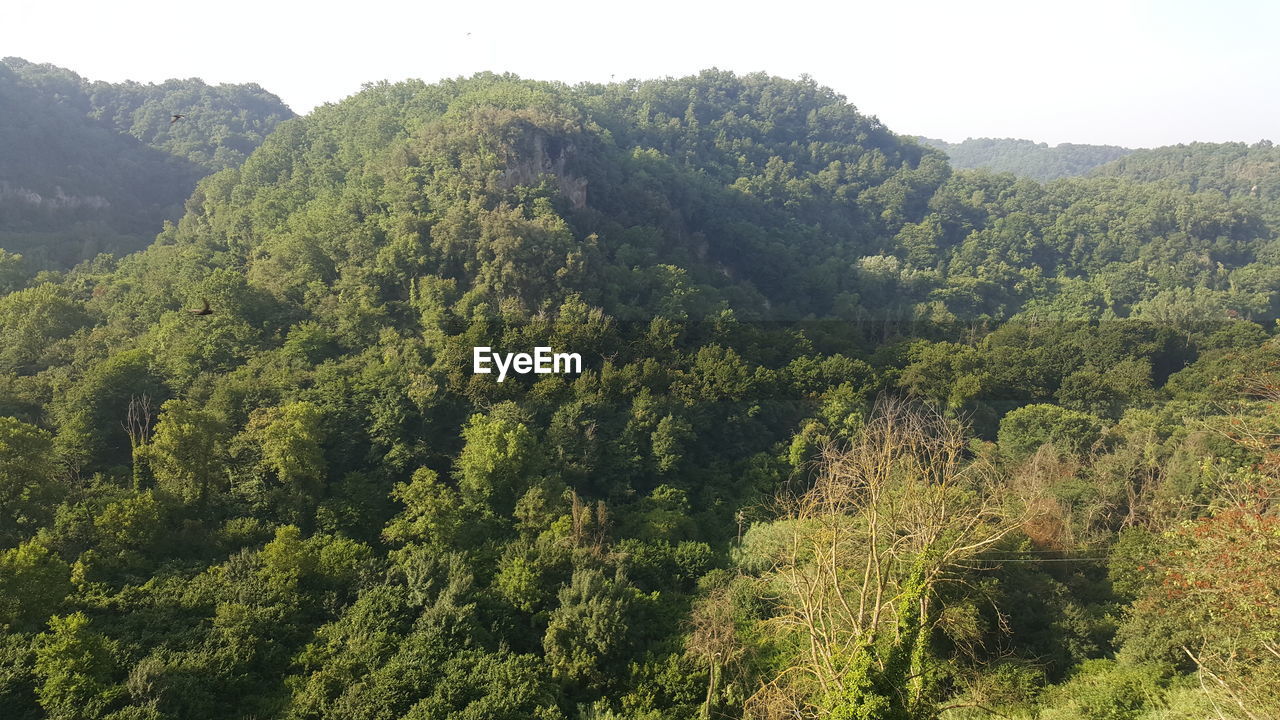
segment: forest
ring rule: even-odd
[[[1047,144],[1018,139],[970,138],[958,143],[917,136],[918,142],[942,151],[947,155],[950,165],[956,169],[982,169],[997,173],[1005,172],[1043,182],[1069,177],[1081,176],[1134,152],[1124,147],[1064,143],[1051,147]]]
[[[278,98],[255,85],[209,86],[197,79],[169,81],[160,85],[90,82],[66,69],[10,57],[0,60],[0,186],[0,249],[23,254],[29,267],[65,269],[103,253],[122,255],[149,246],[165,220],[177,221],[198,180],[216,170],[239,165],[278,123],[294,115]],[[184,114],[182,122],[171,122],[172,114]]]
[[[0,204],[0,718],[12,719],[637,720],[829,718],[835,720],[1262,720],[1280,717],[1280,173],[1272,145],[1198,144],[1123,154],[1104,148],[1059,180],[953,167],[943,151],[896,133],[817,82],[708,70],[692,77],[572,86],[489,73],[439,82],[378,83],[298,118],[261,88],[88,83],[65,71],[8,60],[0,68],[0,153],[26,113],[59,113],[65,133],[20,147],[23,188],[49,182],[78,197],[131,187],[115,231],[153,235],[92,253],[82,221],[42,225]],[[582,354],[582,373],[496,377],[471,372],[474,346],[512,352],[547,346]],[[186,97],[193,122],[165,124]],[[110,179],[127,171],[157,187]]]

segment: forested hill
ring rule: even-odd
[[[1127,155],[1132,150],[1115,146],[1064,143],[1054,146],[1023,139],[970,138],[958,143],[951,143],[941,140],[919,137],[918,141],[945,152],[952,166],[959,169],[983,169],[995,172],[1006,172],[1044,182],[1060,178],[1081,176],[1099,166]]]
[[[277,97],[254,85],[209,86],[199,80],[171,80],[159,85],[89,82],[69,70],[7,57],[0,65],[0,249],[25,254],[28,265],[64,267],[102,252],[129,252],[149,245],[165,219],[177,220],[198,179],[212,171],[239,164],[279,122],[293,114]],[[184,114],[184,119],[171,124],[172,114]]]
[[[505,307],[524,315],[550,312],[572,297],[624,320],[648,320],[656,314],[699,319],[730,309],[740,320],[830,318],[859,321],[927,315],[940,322],[1002,321],[1024,312],[1054,318],[1239,316],[1268,321],[1277,315],[1269,279],[1275,234],[1256,208],[1215,195],[1115,179],[1074,179],[1048,186],[978,172],[953,175],[942,155],[897,136],[822,87],[761,77],[709,73],[694,79],[573,88],[493,76],[436,84],[380,85],[280,129],[243,165],[203,182],[182,222],[162,235],[157,253],[207,251],[279,300],[315,313],[334,313],[338,308],[318,301],[320,287],[352,287],[393,317],[431,297],[451,308]]]
[[[1277,541],[1280,273],[1280,232],[1260,199],[1114,177],[1037,181],[951,168],[941,153],[896,134],[817,83],[706,70],[697,77],[575,87],[490,74],[442,82],[382,84],[279,125],[246,160],[200,180],[181,217],[142,252],[29,278],[1,255],[0,384],[0,718],[23,720],[254,718],[508,720],[681,720],[697,717],[973,720],[991,715],[1062,720],[1276,717]],[[542,346],[582,355],[582,373],[475,374],[471,363],[476,346],[521,353]]]
[[[1273,209],[1280,200],[1280,148],[1265,140],[1252,145],[1241,143],[1191,143],[1138,151],[1096,169],[1093,175],[1122,177],[1142,182],[1166,182],[1193,191],[1217,191],[1234,198],[1254,198]]]
[[[893,233],[910,217],[922,217],[928,200],[950,172],[941,156],[900,139],[823,88],[810,84],[782,84],[769,78],[714,75],[692,80],[578,89],[492,77],[434,85],[381,85],[274,133],[243,167],[207,181],[193,199],[192,211],[163,242],[227,249],[228,260],[279,298],[304,303],[316,281],[353,283],[387,302],[425,302],[427,275],[452,306],[511,306],[526,314],[553,309],[575,296],[622,319],[649,319],[661,308],[674,317],[701,317],[731,307],[745,318],[826,316],[839,304],[852,312],[858,305],[848,267],[891,246]],[[238,226],[236,242],[226,245],[230,226]]]

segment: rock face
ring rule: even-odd
[[[110,207],[111,203],[105,198],[99,195],[78,196],[66,194],[60,186],[55,186],[51,193],[42,194],[24,187],[14,186],[5,181],[0,181],[0,208],[7,201],[50,211],[85,208],[97,210]]]
[[[503,176],[503,186],[509,188],[519,185],[537,185],[548,175],[553,176],[560,191],[569,201],[574,210],[586,207],[587,179],[568,173],[567,165],[576,150],[572,141],[552,136],[535,129],[530,129],[520,144],[522,152],[515,156],[508,157]]]

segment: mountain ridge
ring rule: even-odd
[[[1134,151],[1119,146],[1066,143],[1050,146],[1046,143],[1012,138],[970,138],[957,143],[917,136],[917,140],[931,147],[944,151],[957,169],[984,169],[994,172],[1007,172],[1044,182],[1067,177],[1083,176],[1101,165]]]
[[[174,81],[158,84],[89,82],[69,70],[7,57],[0,64],[0,188],[0,248],[23,254],[31,268],[64,268],[102,252],[125,253],[145,247],[167,220],[176,220],[200,177],[241,162],[275,125],[293,114],[276,98],[255,85],[209,86],[198,80]],[[173,113],[186,115],[180,122],[170,122]]]

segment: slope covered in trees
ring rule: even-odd
[[[212,171],[239,164],[279,122],[293,115],[278,99],[255,85],[209,86],[198,80],[172,80],[160,85],[91,83],[64,69],[7,57],[0,65],[0,249],[25,255],[30,267],[65,267],[103,252],[129,252],[147,246],[166,219],[177,220],[197,180]],[[170,123],[173,114],[184,114],[182,121]]]
[[[917,141],[946,153],[953,167],[960,169],[982,169],[994,172],[1004,172],[1044,182],[1061,178],[1081,176],[1099,166],[1122,157],[1133,151],[1123,147],[1064,143],[1054,146],[1021,139],[969,138],[959,143],[920,137]]]
[[[1122,177],[1142,182],[1162,182],[1193,191],[1218,191],[1231,198],[1252,199],[1271,212],[1273,220],[1280,197],[1280,148],[1265,140],[1252,145],[1241,143],[1196,143],[1136,151],[1132,154],[1097,168],[1094,175]]]
[[[1276,710],[1274,499],[1276,402],[1277,228],[1257,201],[1114,177],[1038,182],[950,168],[941,154],[899,137],[816,83],[709,71],[692,78],[570,87],[489,74],[452,82],[381,84],[280,126],[244,162],[201,180],[180,219],[142,253],[24,280],[0,300],[0,715],[9,718],[865,718],[1085,718],[1264,717]],[[472,347],[524,352],[540,345],[582,354],[584,373],[496,377],[471,373]],[[190,315],[205,297],[214,313]]]

